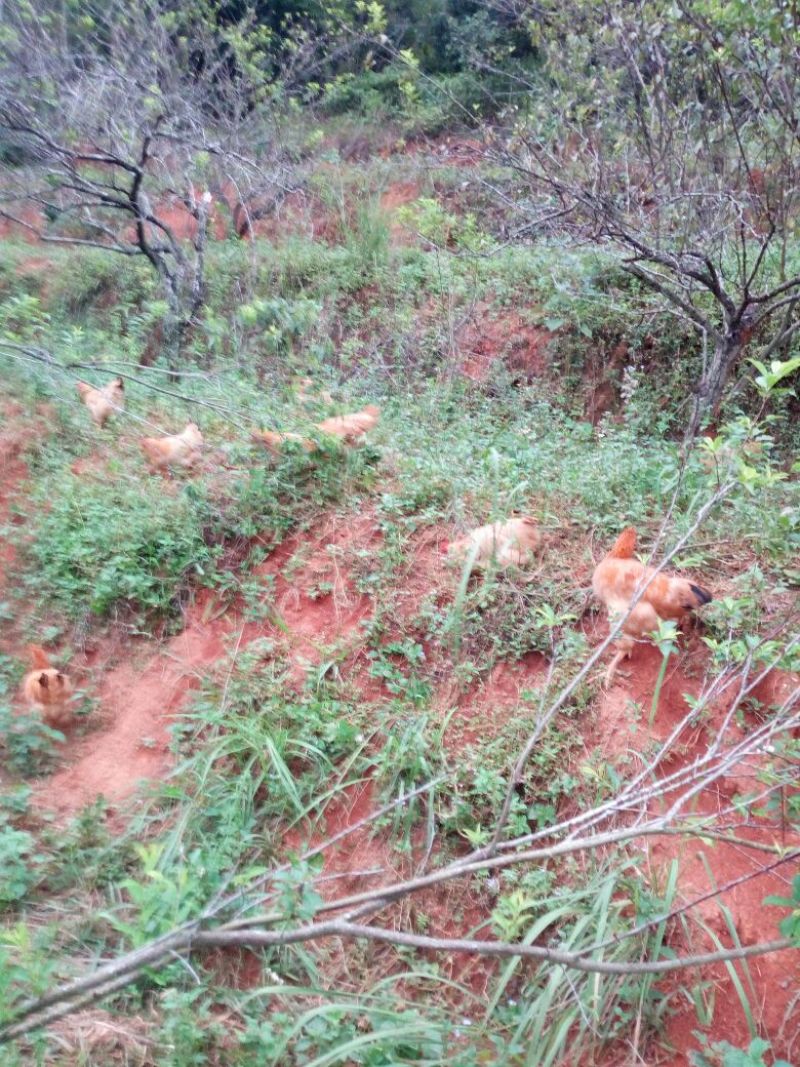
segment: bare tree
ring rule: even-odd
[[[205,258],[215,197],[233,208],[237,233],[247,232],[240,222],[249,202],[270,203],[287,191],[291,173],[276,125],[278,80],[272,71],[266,74],[253,40],[257,40],[248,10],[236,24],[223,25],[213,2],[187,5],[179,12],[162,0],[130,4],[112,0],[94,15],[76,16],[69,7],[38,0],[9,10],[0,59],[0,136],[22,156],[23,164],[5,169],[0,213],[30,228],[43,241],[98,247],[125,256],[144,256],[159,278],[168,310],[164,318],[162,342],[170,367],[176,368],[187,334],[205,299]],[[25,203],[36,211],[20,212]]]
[[[695,387],[695,405],[688,432],[694,435],[704,417],[718,413],[728,380],[754,338],[761,343],[757,359],[786,354],[800,326],[800,275],[791,254],[800,190],[799,27],[796,5],[760,0],[746,10],[731,4],[712,24],[705,4],[684,0],[675,4],[654,0],[607,0],[602,5],[576,0],[570,4],[513,4],[507,12],[527,24],[542,50],[545,77],[526,83],[524,119],[519,112],[501,155],[534,194],[525,210],[562,232],[565,225],[582,238],[611,242],[622,250],[624,267],[703,334],[709,350]]]

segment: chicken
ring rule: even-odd
[[[483,569],[494,557],[498,567],[502,569],[512,565],[520,566],[529,561],[533,553],[541,543],[541,535],[533,518],[527,517],[516,517],[505,521],[479,527],[467,535],[451,542],[448,548],[448,555],[453,559],[465,560],[475,551],[472,569]]]
[[[124,384],[121,378],[117,378],[102,388],[95,388],[83,382],[77,382],[76,387],[90,413],[92,420],[102,428],[110,416],[115,412],[123,409],[124,399]]]
[[[606,672],[605,685],[610,685],[619,664],[624,657],[630,657],[635,642],[658,628],[660,620],[682,620],[695,609],[711,601],[713,597],[707,590],[675,574],[660,572],[654,576],[624,623],[615,654]],[[621,533],[611,550],[595,569],[592,580],[593,593],[608,607],[610,615],[620,615],[627,611],[638,587],[654,575],[654,570],[633,558],[636,546],[636,530],[630,526]]]
[[[67,703],[73,692],[72,683],[67,675],[52,666],[46,652],[39,645],[30,645],[29,651],[34,669],[24,676],[22,687],[22,693],[28,704],[40,713],[43,720],[49,727],[60,728],[67,725],[73,717]]]
[[[160,438],[143,438],[140,444],[152,472],[174,465],[190,468],[200,457],[203,446],[203,436],[195,423],[189,423],[181,433]]]
[[[347,444],[351,444],[360,439],[365,433],[376,425],[381,410],[373,405],[368,405],[360,412],[328,418],[317,424],[314,428],[323,435],[335,437]],[[305,451],[310,453],[318,450],[320,444],[295,432],[263,430],[252,434],[251,439],[255,442],[263,444],[271,453],[278,453],[285,442],[293,442],[300,444]]]
[[[317,428],[323,433],[338,438],[347,443],[351,443],[359,439],[377,424],[381,409],[374,405],[367,405],[360,412],[328,418],[317,424]]]
[[[288,442],[294,442],[301,445],[306,452],[314,452],[318,446],[312,441],[292,432],[283,432],[264,430],[255,432],[251,436],[251,440],[255,443],[261,443],[273,454],[280,452],[282,445]]]

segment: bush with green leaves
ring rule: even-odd
[[[41,867],[44,860],[38,850],[36,839],[28,832],[0,825],[0,869],[3,873],[0,883],[0,909],[23,899],[38,880],[37,868]]]
[[[123,613],[140,620],[171,616],[177,611],[182,590],[192,581],[204,581],[213,568],[214,554],[203,538],[202,511],[193,495],[183,490],[164,492],[160,483],[151,478],[135,479],[124,474],[111,481],[87,479],[62,471],[43,480],[31,502],[28,532],[32,539],[25,549],[29,562],[24,581],[30,594],[44,599],[72,619],[88,614],[106,616]]]
[[[689,1055],[692,1067],[768,1067],[765,1057],[771,1050],[771,1043],[761,1038],[754,1038],[746,1049],[738,1048],[723,1040],[710,1043],[705,1035],[697,1034],[703,1047],[701,1052],[692,1051]],[[792,1067],[787,1061],[782,1059],[773,1059],[769,1061],[772,1067]]]
[[[39,774],[51,766],[56,756],[55,744],[66,740],[61,732],[50,727],[36,714],[13,713],[9,705],[0,698],[0,752],[10,768],[17,773],[24,776]]]

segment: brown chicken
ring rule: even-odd
[[[103,427],[105,423],[112,414],[123,409],[124,403],[124,384],[122,379],[118,378],[101,388],[95,388],[83,382],[77,382],[76,387],[90,413],[91,418],[98,426]]]
[[[140,443],[151,471],[154,472],[175,465],[190,468],[200,457],[203,446],[203,436],[195,423],[189,423],[181,433],[160,438],[143,438]]]
[[[328,418],[314,426],[321,434],[337,438],[347,445],[355,442],[376,425],[381,410],[373,405],[368,405],[360,412]],[[271,453],[278,453],[286,442],[299,443],[306,452],[318,451],[319,444],[315,441],[293,432],[264,430],[252,433],[251,438],[254,442],[263,444]]]
[[[67,703],[73,692],[72,683],[67,675],[52,666],[46,652],[39,645],[30,645],[29,651],[34,669],[25,676],[22,685],[22,693],[28,704],[40,713],[43,720],[48,726],[59,729],[69,724],[73,717]]]
[[[299,443],[306,452],[314,452],[318,446],[312,441],[292,432],[283,432],[264,430],[255,432],[251,436],[251,441],[262,444],[273,454],[279,453],[282,445],[288,442]]]
[[[674,574],[659,572],[654,577],[624,623],[617,645],[617,651],[606,672],[605,685],[610,685],[621,659],[630,656],[635,643],[649,633],[657,629],[661,620],[682,620],[695,609],[711,601],[713,596],[702,587]],[[654,574],[654,570],[633,558],[636,547],[636,530],[630,526],[621,533],[611,550],[596,568],[593,575],[592,584],[595,595],[604,602],[611,615],[620,615],[627,611],[636,589]]]
[[[505,521],[479,527],[463,537],[452,541],[448,547],[448,554],[452,559],[466,560],[472,551],[476,551],[472,566],[473,570],[483,569],[494,558],[499,569],[514,565],[521,566],[528,562],[541,543],[541,535],[533,518],[527,517],[516,517]]]
[[[359,439],[377,424],[381,409],[374,405],[367,405],[359,412],[328,418],[317,424],[318,429],[325,434],[336,437],[347,443],[352,443]]]

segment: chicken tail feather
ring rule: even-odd
[[[697,598],[698,602],[698,606],[706,604],[713,600],[713,595],[706,590],[694,584],[690,583],[690,587],[692,591]]]

